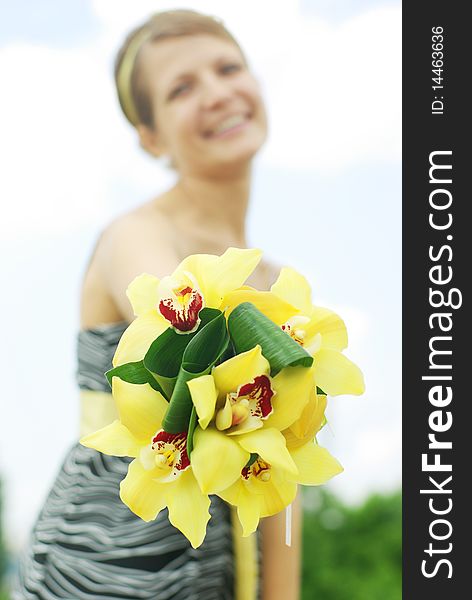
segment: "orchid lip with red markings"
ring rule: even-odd
[[[249,401],[250,415],[264,419],[268,418],[273,411],[271,400],[275,392],[271,389],[270,378],[266,375],[260,375],[255,377],[253,381],[242,385],[239,387],[237,394],[231,394],[233,402],[238,402],[245,399]]]
[[[203,298],[199,291],[189,286],[186,286],[174,292],[175,297],[164,298],[159,301],[159,312],[178,332],[187,333],[194,331],[198,326],[200,321],[199,316],[200,311],[203,307]]]
[[[183,471],[190,466],[190,460],[187,453],[187,432],[182,432],[174,434],[160,430],[152,440],[152,449],[158,455],[163,456],[162,466],[166,466],[171,467],[175,475],[178,471]]]
[[[270,472],[271,466],[259,457],[250,466],[246,466],[242,469],[241,474],[241,479],[248,481],[251,476],[255,477],[261,481],[266,482],[270,480],[271,476]]]
[[[293,328],[292,325],[287,322],[286,324],[281,325],[281,329],[286,333],[299,344],[299,345],[304,346],[304,334],[303,330]]]
[[[273,412],[273,408],[271,400],[276,393],[271,386],[271,379],[265,374],[254,377],[252,381],[242,384],[238,387],[236,392],[229,392],[226,396],[226,401],[223,407],[217,412],[216,419],[216,427],[221,431],[226,430],[229,435],[235,435],[257,429],[263,426],[262,421],[267,419]]]

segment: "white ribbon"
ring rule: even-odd
[[[290,504],[286,507],[285,514],[286,518],[285,525],[285,542],[288,547],[291,547],[292,535],[292,504]]]

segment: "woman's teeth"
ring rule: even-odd
[[[223,133],[228,130],[232,129],[232,128],[241,124],[246,121],[245,115],[233,115],[220,123],[213,131],[213,135],[217,135]]]

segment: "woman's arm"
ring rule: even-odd
[[[293,503],[292,516],[292,532],[291,547],[287,546],[285,542],[285,511],[276,515],[263,519],[261,523],[262,541],[262,572],[263,600],[299,600],[300,592],[301,546],[301,536],[302,514],[300,495],[299,494]]]

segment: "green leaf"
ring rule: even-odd
[[[194,405],[192,409],[189,425],[188,427],[187,444],[187,454],[190,459],[191,454],[193,450],[193,438],[194,434],[197,424],[197,415],[196,410]]]
[[[229,341],[227,348],[223,354],[219,359],[217,363],[217,365],[222,363],[228,360],[236,355],[233,344],[232,343],[230,338]]]
[[[316,392],[318,395],[322,395],[326,396],[327,395],[321,388],[317,386],[316,388]]]
[[[219,315],[204,326],[190,342],[185,350],[183,358],[182,365],[186,370],[198,374],[214,365],[226,351],[229,343],[229,335],[226,326],[226,320],[222,312],[218,311]]]
[[[231,313],[228,319],[228,329],[237,355],[249,350],[258,344],[261,346],[264,357],[269,361],[271,368],[271,375],[274,376],[284,368],[290,366],[297,366],[310,367],[314,359],[296,342],[277,325],[256,308],[252,303],[244,302],[237,306]]]
[[[200,317],[201,321],[198,328],[195,332],[188,334],[177,333],[171,326],[153,341],[144,358],[143,362],[145,367],[153,376],[165,393],[166,398],[169,399],[172,395],[176,381],[179,372],[186,347],[199,331],[212,320],[220,315],[221,311],[211,308],[205,308],[200,311]]]
[[[193,405],[187,384],[190,380],[210,373],[212,368],[226,352],[229,342],[229,336],[226,326],[225,316],[221,311],[217,311],[219,315],[206,324],[191,340],[184,351],[182,362],[166,415],[163,421],[163,429],[170,433],[177,433],[188,430]]]
[[[142,361],[137,361],[124,364],[117,367],[113,368],[105,373],[110,387],[112,386],[112,378],[116,376],[129,383],[140,384],[149,383],[155,390],[161,392],[166,398],[166,395],[160,385],[152,375],[145,367]]]

